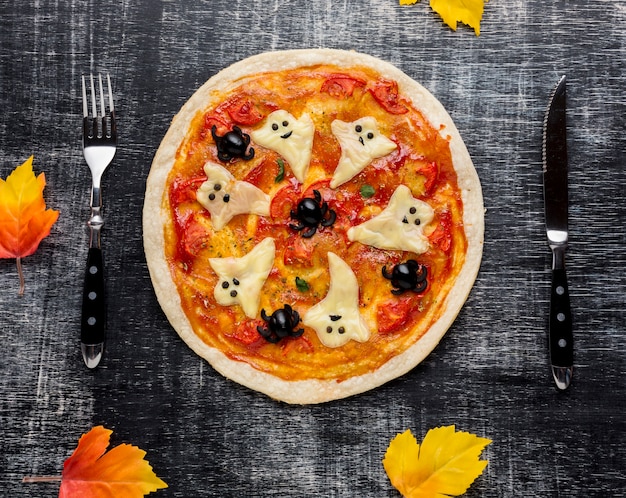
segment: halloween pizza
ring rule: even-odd
[[[469,293],[479,269],[483,239],[483,206],[480,182],[464,144],[448,113],[428,91],[394,66],[373,57],[349,51],[323,49],[274,52],[254,56],[230,66],[212,77],[187,101],[172,122],[154,158],[147,185],[143,219],[145,252],[157,298],[170,322],[182,339],[220,373],[239,383],[288,403],[319,403],[364,392],[410,371],[432,351],[456,318]]]

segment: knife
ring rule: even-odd
[[[543,182],[546,228],[548,243],[553,255],[552,262],[552,276],[549,321],[549,349],[551,368],[557,389],[566,390],[570,384],[573,373],[573,339],[571,309],[565,267],[565,254],[568,244],[568,192],[567,177],[568,171],[566,133],[566,77],[562,76],[556,87],[549,103],[544,122],[543,159]]]

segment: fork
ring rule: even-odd
[[[97,76],[98,88],[97,94],[93,74],[87,79],[82,75],[83,135],[83,154],[91,172],[92,182],[90,205],[90,217],[87,223],[90,235],[88,253],[83,292],[81,326],[81,349],[84,362],[88,368],[94,368],[100,363],[104,350],[106,323],[106,307],[104,289],[104,269],[101,245],[101,230],[104,223],[101,211],[102,207],[101,176],[113,159],[116,151],[117,133],[110,77],[107,73],[106,78],[109,114],[107,118],[105,97],[102,75]]]

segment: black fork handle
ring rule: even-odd
[[[106,320],[106,306],[105,295],[103,255],[101,248],[91,247],[88,252],[87,265],[85,273],[82,306],[81,329],[81,344],[91,346],[103,345],[105,340]]]

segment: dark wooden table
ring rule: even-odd
[[[425,0],[413,6],[399,6],[397,0],[261,0],[32,2],[0,0],[0,178],[34,154],[36,172],[46,172],[46,204],[62,213],[35,255],[23,259],[27,291],[19,298],[15,261],[0,260],[0,497],[56,497],[58,484],[21,484],[22,476],[58,474],[81,434],[100,423],[113,430],[112,444],[131,443],[143,448],[156,473],[170,485],[154,496],[203,497],[397,496],[380,463],[391,437],[410,428],[420,440],[429,428],[447,424],[494,440],[483,454],[491,463],[466,495],[473,497],[557,497],[626,496],[626,305],[626,138],[626,11],[622,0],[492,0],[486,6],[480,38],[464,25],[455,32],[444,26]],[[435,351],[409,374],[369,393],[324,405],[300,407],[280,404],[221,377],[181,341],[160,310],[151,285],[143,252],[141,218],[145,182],[154,154],[174,114],[199,85],[223,67],[260,51],[306,47],[356,49],[391,61],[433,92],[450,112],[467,144],[482,182],[486,211],[486,234],[481,271],[465,308]],[[104,236],[109,312],[108,348],[101,366],[93,372],[83,366],[78,343],[81,290],[87,247],[89,173],[82,156],[79,76],[90,71],[110,71],[116,95],[120,136],[118,153],[104,180],[106,226]],[[575,328],[575,378],[569,391],[557,393],[549,372],[546,337],[550,256],[544,237],[541,168],[542,119],[550,93],[562,73],[568,76],[571,244],[567,259]]]

